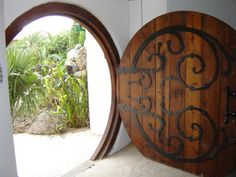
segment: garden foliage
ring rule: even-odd
[[[66,31],[55,36],[48,33],[42,32],[35,33],[20,40],[14,41],[7,47],[8,75],[9,87],[11,110],[13,119],[17,117],[27,117],[31,118],[41,110],[46,109],[63,120],[65,127],[83,127],[88,125],[88,101],[87,78],[77,78],[68,74],[64,66],[67,52],[71,49],[75,47],[76,44],[84,45],[85,37],[85,29],[77,23],[74,23],[70,31]]]

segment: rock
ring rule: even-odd
[[[76,50],[75,55],[75,62],[77,67],[79,71],[85,70],[87,66],[87,57],[86,48],[84,47],[79,48],[81,49]]]
[[[13,132],[16,133],[26,133],[31,125],[33,121],[33,119],[31,118],[21,118],[17,117],[19,118],[15,118],[13,122]]]
[[[31,125],[28,130],[28,133],[34,134],[45,135],[49,135],[54,134],[58,132],[58,128],[62,127],[63,125],[61,120],[55,116],[50,115],[49,113],[45,111],[46,112],[42,112],[36,117]]]
[[[67,54],[67,58],[64,65],[66,68],[68,73],[71,74],[71,75],[77,73],[75,72],[86,70],[87,66],[87,55],[86,48],[84,47],[79,46],[81,45],[76,45],[75,48],[70,50]]]
[[[82,70],[84,71],[78,71],[74,73],[74,76],[78,78],[85,77],[87,77],[87,70]]]
[[[75,62],[75,55],[76,49],[74,49],[70,50],[67,54],[67,58],[64,65],[66,68],[69,74],[73,74],[74,73],[78,70],[77,67],[76,63]]]

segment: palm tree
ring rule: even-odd
[[[37,60],[32,53],[28,49],[22,50],[17,43],[18,42],[12,43],[7,49],[7,61],[8,72],[9,90],[11,110],[13,119],[19,115],[23,115],[32,112],[34,112],[37,108],[44,95],[43,86],[42,80],[41,80],[39,75],[31,69],[37,64]]]

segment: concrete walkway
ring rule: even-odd
[[[159,163],[148,159],[141,155],[135,147],[131,143],[129,146],[114,155],[102,160],[94,162],[93,161],[89,161],[62,177],[195,177],[197,176],[185,172]]]
[[[169,166],[148,159],[141,155],[141,154],[132,143],[130,145],[114,155],[102,160],[94,162],[92,161],[88,161],[81,166],[75,169],[62,177],[197,177],[197,176]],[[226,177],[236,177],[236,170],[235,172]]]
[[[60,177],[64,174],[79,166],[85,162],[91,157],[95,150],[102,136],[92,134],[89,130],[81,131],[76,130],[63,135],[47,136],[24,134],[15,134],[14,137],[15,149],[17,165],[18,175],[20,177]]]
[[[195,175],[179,170],[148,159],[141,155],[134,145],[131,144],[119,152],[102,160],[96,161],[92,161],[88,160],[99,143],[100,137],[92,134],[91,134],[89,130],[85,131],[68,133],[63,136],[38,136],[26,134],[22,134],[14,135],[18,172],[19,177],[196,177]],[[227,177],[235,177],[236,173],[235,173]]]

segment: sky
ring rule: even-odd
[[[36,20],[29,24],[24,27],[22,31],[18,33],[18,35],[13,39],[20,39],[28,35],[32,34],[36,32],[43,31],[48,32],[52,34],[57,34],[63,31],[68,30],[70,29],[73,23],[73,20],[69,18],[61,16],[47,16]]]

